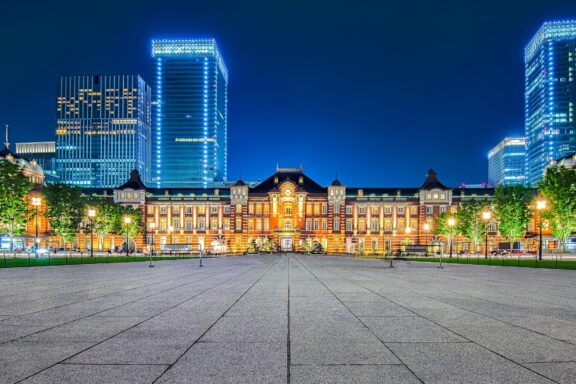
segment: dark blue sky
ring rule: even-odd
[[[347,186],[420,186],[431,164],[446,184],[475,183],[487,180],[487,151],[506,135],[523,134],[523,48],[544,20],[576,18],[576,2],[572,1],[319,1],[197,1],[193,0],[173,1],[46,1],[4,0],[0,1],[0,42],[2,49],[0,80],[0,122],[12,125],[11,141],[54,140],[56,79],[59,74],[139,73],[151,84],[150,38],[155,37],[214,36],[218,41],[230,73],[229,94],[229,178],[263,179],[273,173],[277,161],[282,166],[297,166],[301,160],[307,174],[322,184],[329,184],[337,170],[341,180]]]

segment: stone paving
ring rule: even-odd
[[[197,260],[165,261],[150,269],[146,263],[111,264],[7,269],[0,270],[0,383],[434,383],[576,383],[576,271],[461,265],[449,265],[441,271],[432,263],[397,262],[392,270],[384,262],[338,257],[314,256],[266,256],[204,259],[204,268],[199,268]]]

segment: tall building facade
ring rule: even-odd
[[[16,143],[16,154],[23,156],[38,163],[43,169],[45,176],[49,175],[56,176],[56,143],[52,141],[49,142],[32,142]]]
[[[541,178],[547,165],[552,161],[556,160],[576,151],[576,123],[574,119],[574,110],[576,103],[576,20],[565,21],[545,22],[525,48],[525,126],[527,150],[526,160],[527,176],[527,181],[533,185]]]
[[[84,187],[107,188],[122,185],[132,170],[137,168],[144,178],[149,175],[151,123],[151,89],[139,75],[86,75],[84,76],[63,76],[59,77],[57,108],[56,148],[57,156],[56,162],[57,174],[63,182]]]
[[[488,178],[490,186],[520,184],[525,184],[526,180],[525,162],[526,158],[526,141],[523,136],[518,138],[505,138],[488,153]]]
[[[227,95],[228,73],[215,39],[193,39],[181,40],[159,39],[152,41],[152,55],[154,62],[154,109],[152,157],[152,176],[149,180],[157,187],[206,187],[227,179]]]

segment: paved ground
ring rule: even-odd
[[[394,269],[385,269],[386,263],[335,257],[289,256],[264,256],[208,259],[200,270],[197,260],[165,261],[150,269],[143,263],[27,268],[0,270],[0,383],[397,383],[576,383],[576,271],[451,265],[442,271],[427,263],[397,262]]]

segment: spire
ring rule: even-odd
[[[5,126],[5,143],[4,141],[5,148],[9,150],[10,149],[9,136],[8,137],[9,130],[9,126],[7,123]]]

